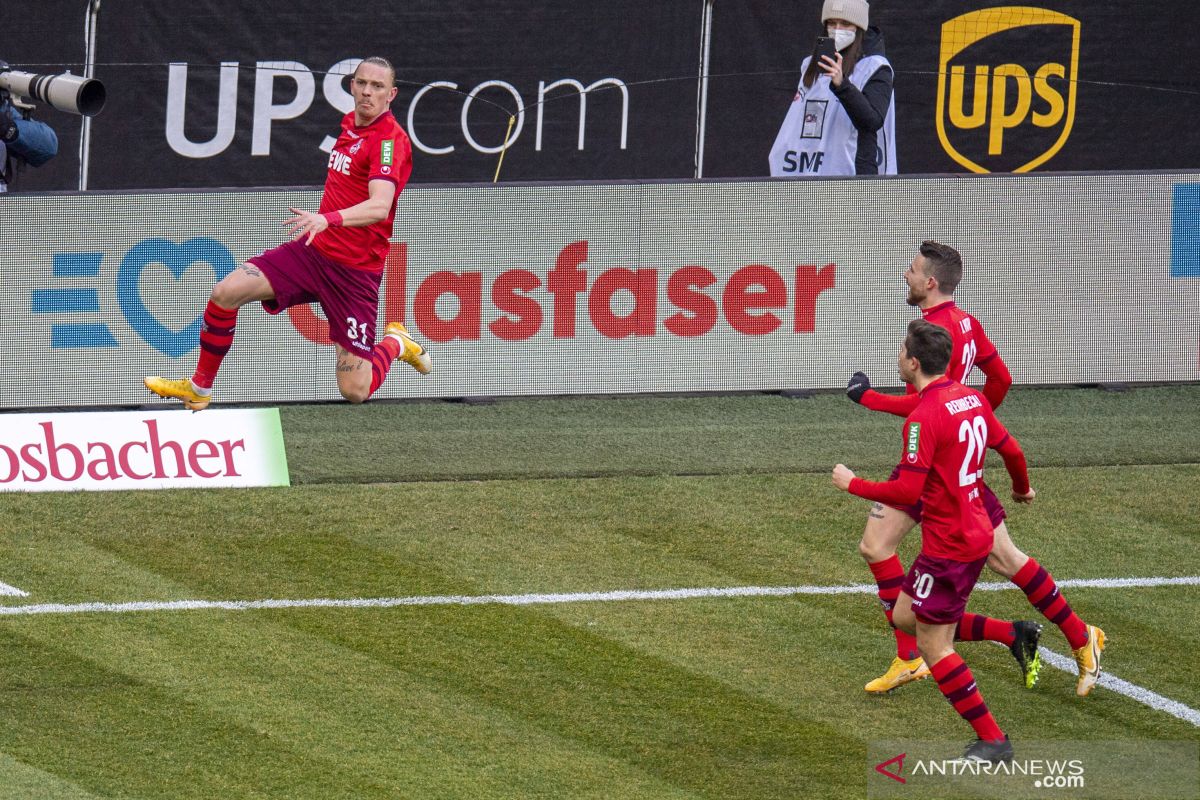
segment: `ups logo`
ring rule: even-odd
[[[1047,161],[1059,151],[1071,133],[1075,114],[1080,21],[1060,13],[1034,7],[999,7],[970,12],[942,24],[937,105],[937,131],[944,150],[958,163],[974,172],[1028,172]]]

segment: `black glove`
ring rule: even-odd
[[[863,395],[871,388],[870,380],[865,373],[859,371],[854,373],[847,385],[846,393],[849,398],[856,403],[861,404]]]
[[[0,105],[0,139],[6,143],[14,141],[18,135],[18,130],[13,119],[10,109],[11,107],[7,105]]]

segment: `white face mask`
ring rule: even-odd
[[[828,36],[834,39],[835,46],[838,51],[842,51],[851,45],[856,37],[856,30],[848,30],[836,28],[832,26],[827,26],[827,30]]]

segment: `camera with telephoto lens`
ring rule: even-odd
[[[99,80],[68,74],[37,74],[10,69],[6,63],[0,61],[0,99],[6,93],[35,102],[41,102],[59,111],[91,117],[100,113],[106,101],[106,89]]]

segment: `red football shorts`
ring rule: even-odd
[[[986,562],[986,557],[969,562],[963,562],[929,556],[921,552],[914,561],[900,589],[912,598],[912,604],[916,619],[927,624],[953,624],[960,620],[965,610],[969,596]]]
[[[304,245],[303,240],[290,241],[246,260],[260,269],[272,287],[276,299],[262,302],[262,306],[270,315],[278,314],[291,306],[314,302],[319,302],[329,325],[330,338],[348,351],[362,358],[368,358],[375,343],[379,293],[383,275],[345,266],[326,257],[314,247]]]

